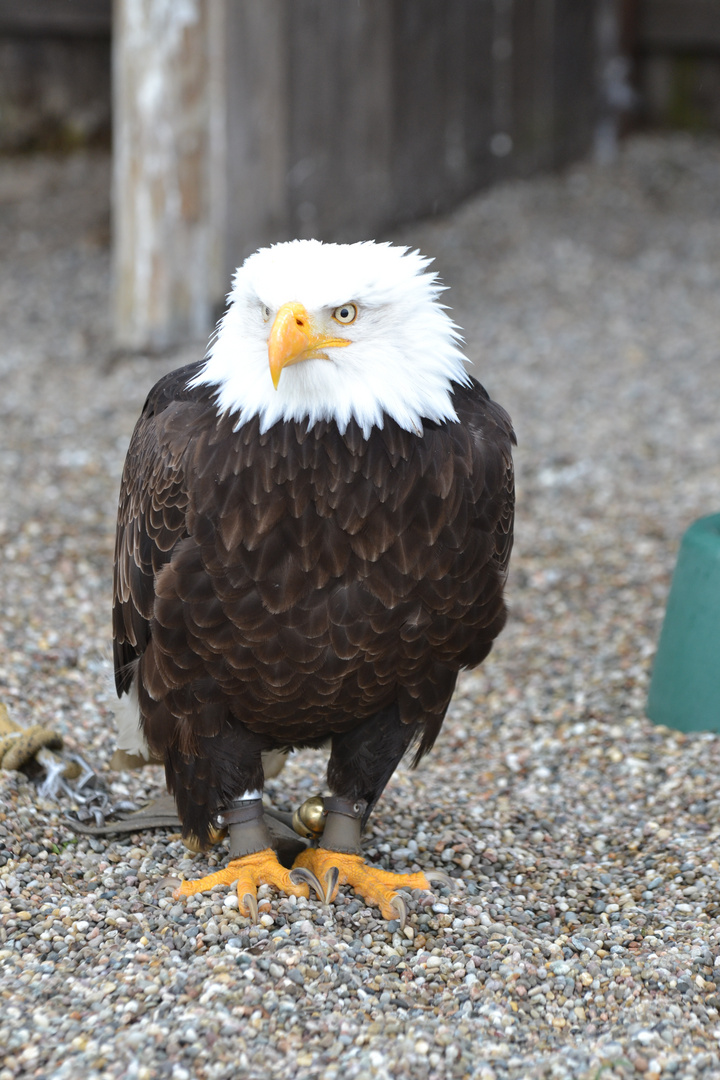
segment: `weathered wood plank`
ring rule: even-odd
[[[495,132],[492,113],[488,106],[492,99],[493,77],[493,30],[494,10],[492,2],[482,1],[464,5],[464,22],[459,44],[445,59],[450,71],[456,68],[458,76],[454,92],[455,102],[446,135],[446,158],[449,173],[457,175],[454,189],[459,198],[490,183],[494,176],[495,160],[490,151],[492,137]]]
[[[597,85],[594,75],[595,66],[594,11],[593,5],[572,0],[555,0],[553,84],[555,121],[553,135],[553,165],[559,168],[587,153],[592,144],[593,130],[597,115]]]
[[[110,36],[112,21],[112,0],[73,0],[67,3],[56,0],[0,0],[0,35],[27,35],[53,37],[64,36]]]
[[[246,0],[242,3],[226,4],[224,47],[224,103],[220,122],[226,147],[225,196],[223,211],[226,215],[221,235],[226,239],[223,261],[227,286],[232,270],[260,245],[287,237],[289,233],[287,189],[288,156],[287,147],[288,112],[290,107],[286,55],[286,0]]]
[[[390,47],[391,5],[385,0],[365,0],[360,4],[339,4],[334,0],[290,0],[287,9],[286,57],[289,107],[287,137],[288,162],[287,187],[289,226],[295,235],[347,240],[360,239],[370,223],[389,218],[392,212],[391,166],[392,146],[391,124],[394,76]]]
[[[492,168],[488,150],[493,125],[489,110],[492,82],[492,0],[470,3],[465,0],[448,0],[440,6],[430,0],[412,4],[395,0],[392,34],[392,68],[394,76],[392,105],[393,127],[392,183],[395,195],[394,220],[442,211],[490,178]]]
[[[637,43],[641,50],[700,51],[716,51],[720,49],[720,0],[639,0],[637,16]]]
[[[507,62],[510,68],[512,107],[512,121],[510,133],[513,142],[512,154],[498,160],[498,173],[526,176],[553,166],[556,115],[555,72],[556,0],[514,0],[509,39],[506,32],[499,38],[496,50],[502,52],[509,47],[510,57]]]

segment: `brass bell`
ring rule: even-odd
[[[207,845],[201,845],[197,836],[192,833],[181,839],[186,849],[194,853],[201,853],[218,844],[224,839],[227,833],[227,829],[211,826],[209,830],[209,837]]]
[[[293,814],[292,823],[296,833],[306,839],[314,839],[322,835],[325,825],[325,816],[323,796],[317,795],[307,799]]]

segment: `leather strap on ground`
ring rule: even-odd
[[[94,836],[108,836],[163,828],[180,832],[182,826],[177,814],[173,797],[168,794],[153,800],[139,810],[124,815],[116,820],[99,825],[93,825],[68,817],[65,823],[76,833]],[[292,827],[290,815],[265,806],[264,811],[265,821],[270,832],[273,845],[282,861],[295,858],[298,853],[306,848],[307,842],[296,833]]]

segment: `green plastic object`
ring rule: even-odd
[[[700,518],[685,532],[673,578],[650,685],[647,709],[648,716],[656,723],[685,731],[707,730],[720,732],[720,514]]]

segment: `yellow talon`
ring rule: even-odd
[[[336,897],[338,885],[349,884],[355,892],[368,902],[379,907],[384,918],[391,920],[399,918],[404,924],[404,905],[396,890],[404,888],[430,890],[431,883],[424,873],[398,874],[369,866],[360,855],[343,853],[322,848],[309,848],[299,854],[293,866],[309,869],[325,886],[325,902],[329,903]]]
[[[284,893],[307,898],[309,894],[308,884],[303,881],[297,883],[292,870],[288,870],[279,863],[274,851],[269,848],[232,861],[224,868],[199,880],[182,882],[173,894],[175,899],[208,891],[218,885],[227,885],[236,884],[240,913],[257,921],[257,886],[261,884],[270,884]]]

